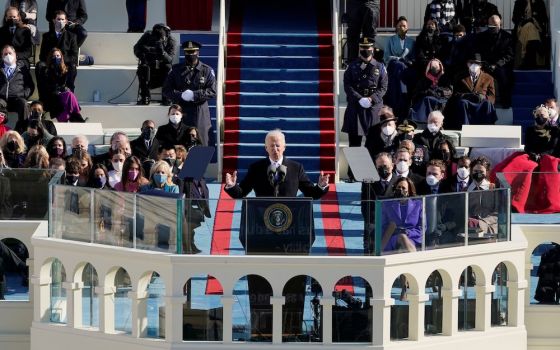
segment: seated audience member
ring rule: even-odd
[[[22,21],[19,10],[13,7],[8,7],[4,13],[4,20],[3,25],[0,29],[0,47],[4,47],[8,45],[13,47],[17,55],[17,60],[29,67],[29,58],[31,57],[33,44],[31,31]]]
[[[398,145],[398,134],[396,128],[396,120],[391,108],[387,106],[383,106],[379,113],[380,122],[374,126],[370,127],[367,133],[365,144],[365,148],[369,151],[371,158],[375,159],[377,155],[382,152],[386,152],[391,154],[394,153]]]
[[[31,102],[30,107],[29,105],[30,112],[27,119],[22,123],[21,122],[22,127],[27,128],[30,121],[35,120],[39,121],[47,132],[53,136],[57,135],[56,127],[52,121],[47,119],[46,120],[42,101],[36,100]]]
[[[395,171],[394,175],[398,177],[402,177],[409,178],[416,185],[420,183],[423,179],[423,176],[416,173],[412,172],[411,168],[412,162],[412,158],[409,150],[405,148],[401,148],[395,153],[394,157]]]
[[[186,150],[188,151],[193,147],[197,146],[201,146],[202,144],[199,133],[197,128],[193,126],[191,126],[187,128],[187,132],[189,136],[190,140],[189,142],[186,146]]]
[[[122,173],[125,175],[121,177],[121,181],[115,184],[114,189],[120,192],[137,193],[141,186],[148,185],[149,181],[145,178],[143,169],[142,164],[136,156],[132,156],[127,158],[124,162]]]
[[[412,160],[412,164],[411,169],[416,173],[423,174],[425,171],[425,165],[429,160],[430,158],[428,150],[424,145],[415,143],[414,140],[415,131],[418,125],[412,120],[405,119],[397,126],[397,130],[399,133],[399,139],[400,140],[399,148],[407,148],[411,152]]]
[[[409,104],[408,92],[414,85],[416,78],[416,73],[412,67],[415,56],[415,41],[408,34],[408,20],[403,15],[397,19],[396,28],[396,34],[390,37],[385,47],[384,56],[384,61],[387,67],[388,77],[388,84],[387,91],[384,97],[385,103],[393,109],[398,117],[404,117],[407,112],[406,108]]]
[[[106,167],[102,164],[95,164],[91,170],[89,180],[87,186],[96,189],[109,190],[111,189],[108,184],[108,172]]]
[[[81,167],[80,162],[75,158],[71,157],[67,160],[65,170],[66,171],[65,176],[65,181],[66,185],[73,186],[79,186],[79,183]]]
[[[557,105],[557,100],[554,98],[550,98],[546,100],[545,101],[544,105],[549,109],[549,114],[548,125],[553,126],[551,127],[556,127],[560,126],[559,117],[558,119],[559,113],[559,109]]]
[[[62,171],[64,172],[66,168],[66,161],[62,158],[52,158],[52,156],[49,160],[49,169],[60,171]]]
[[[126,157],[125,151],[121,148],[117,148],[112,154],[111,161],[112,169],[108,173],[108,182],[110,187],[113,188],[117,183],[122,181],[122,176],[123,172],[124,164]]]
[[[499,15],[499,12],[497,6],[491,3],[486,0],[470,0],[469,2],[465,1],[460,22],[466,27],[467,34],[477,33],[483,30],[487,25],[487,19],[494,15]]]
[[[395,200],[383,202],[382,207],[382,251],[387,252],[402,250],[410,252],[414,252],[422,243],[422,199],[406,199],[417,195],[414,183],[409,178],[398,178],[393,186],[393,198],[401,200]]]
[[[47,4],[45,17],[49,25],[49,30],[56,29],[56,23],[51,23],[52,18],[55,18],[56,14],[63,11],[67,17],[66,29],[76,35],[77,41],[77,46],[80,48],[87,37],[87,32],[83,25],[87,20],[88,18],[85,0],[48,0]]]
[[[424,18],[424,23],[430,20],[434,20],[437,22],[440,33],[451,33],[453,27],[457,21],[455,7],[455,3],[451,0],[433,0],[428,4],[426,6]]]
[[[429,113],[435,110],[444,110],[448,100],[452,94],[452,80],[445,74],[443,64],[437,59],[432,59],[426,67],[424,77],[420,78],[413,95],[412,102],[412,106],[410,112],[410,118],[421,123],[426,123],[428,118]]]
[[[27,153],[26,158],[24,165],[25,168],[32,168],[49,169],[49,156],[46,149],[43,145],[38,144],[33,146],[29,149],[28,155]]]
[[[428,63],[435,58],[440,58],[440,56],[444,42],[440,35],[437,22],[434,20],[427,20],[416,40],[415,49],[416,58],[415,63],[418,74],[423,74]]]
[[[472,35],[467,35],[465,27],[460,24],[454,26],[453,31],[453,39],[444,45],[442,63],[444,64],[446,73],[449,77],[455,76],[466,64],[471,51],[473,50],[472,46],[474,45]]]
[[[0,138],[7,132],[11,130],[7,124],[8,120],[8,115],[7,110],[1,107],[0,108]]]
[[[181,170],[187,157],[188,153],[187,149],[183,146],[181,145],[176,145],[175,148],[176,157],[177,167],[180,171]]]
[[[137,157],[143,162],[147,159],[157,159],[157,155],[158,151],[159,143],[157,139],[155,139],[156,131],[155,122],[151,120],[146,120],[142,123],[141,130],[141,136],[130,142],[132,154]]]
[[[13,47],[9,46],[3,46],[2,53],[3,63],[2,74],[0,74],[0,106],[5,108],[9,111],[13,111],[18,113],[18,121],[16,124],[15,130],[21,133],[25,130],[22,125],[28,114],[27,98],[33,93],[35,86],[27,66],[21,62],[17,62],[17,56]]]
[[[550,115],[549,110],[546,106],[542,105],[536,108],[533,112],[534,120],[534,125],[526,128],[525,133],[525,142],[524,151],[529,154],[533,160],[538,161],[543,154],[552,154],[557,145],[558,141],[559,131],[557,127],[551,127],[549,123]]]
[[[134,46],[134,54],[139,60],[137,72],[139,83],[139,99],[136,104],[143,105],[149,105],[151,100],[150,89],[161,87],[172,67],[172,63],[176,48],[175,40],[171,35],[171,29],[163,23],[159,23],[154,25],[153,29],[145,32]],[[170,105],[169,101],[164,95],[162,98],[162,105]]]
[[[513,60],[514,56],[512,35],[508,32],[501,28],[501,19],[497,14],[488,18],[488,30],[478,34],[476,37],[476,52],[480,52],[482,61],[485,62],[484,69],[487,72],[494,78],[497,84],[497,93],[500,102],[503,108],[510,108],[511,104],[511,97],[513,82]]]
[[[445,174],[454,174],[457,166],[456,159],[456,149],[450,139],[445,138],[438,141],[435,147],[433,154],[433,158],[436,159],[441,160],[444,164],[446,168]]]
[[[375,205],[373,201],[380,199],[391,198],[393,197],[392,189],[397,180],[397,176],[393,174],[393,166],[392,157],[389,153],[381,152],[375,157],[375,166],[380,179],[374,182],[363,182],[361,189],[361,211],[364,218],[364,251],[367,253],[374,253]]]
[[[177,175],[179,172],[177,157],[175,150],[175,146],[171,145],[167,145],[163,144],[159,148],[158,160],[162,160],[168,163],[171,169],[173,176],[173,182],[177,184]]]
[[[452,129],[461,129],[462,125],[476,124],[485,125],[493,125],[497,120],[497,114],[494,106],[495,98],[494,80],[492,76],[482,71],[482,62],[480,59],[480,55],[476,54],[473,58],[468,61],[468,71],[466,68],[455,77],[454,85],[454,101],[447,105],[451,108],[447,111],[456,111],[450,114],[455,116],[450,121],[450,125]]]
[[[514,6],[512,18],[514,25],[513,34],[516,41],[514,42],[515,48],[515,67],[523,69],[535,69],[546,65],[548,53],[547,50],[549,43],[549,21],[547,11],[547,6],[543,0],[516,0]]]
[[[26,153],[26,149],[25,144],[23,139],[19,133],[15,131],[9,131],[4,134],[0,140],[0,148],[7,166],[11,168],[19,168],[23,167],[25,161]]]
[[[57,49],[62,53],[61,57],[67,70],[65,74],[64,84],[69,90],[73,92],[75,87],[75,79],[77,74],[78,54],[78,48],[76,36],[66,29],[67,21],[66,13],[62,11],[57,11],[49,21],[55,26],[42,36],[41,47],[39,57],[39,61],[36,65],[36,77],[40,83],[40,77],[46,75],[43,71],[48,65],[47,59],[52,55],[53,49]],[[41,87],[39,91],[41,96]],[[43,98],[40,99],[45,102]],[[55,59],[55,62],[59,61]]]
[[[498,231],[498,219],[497,215],[498,209],[498,200],[495,193],[487,191],[494,189],[495,185],[486,178],[490,172],[490,162],[484,157],[479,157],[471,161],[471,175],[473,180],[468,188],[469,196],[468,202],[469,226],[469,231],[473,231],[479,233],[489,233],[496,234]]]
[[[72,158],[79,162],[80,166],[79,177],[79,181],[78,186],[87,186],[89,179],[91,170],[93,166],[93,163],[90,155],[86,153],[82,152],[78,152],[77,154],[73,154],[70,158]]]
[[[4,157],[1,148],[0,151],[0,170],[9,168]]]
[[[45,105],[50,112],[51,119],[56,119],[60,122],[83,122],[87,121],[81,116],[81,108],[76,97],[73,92],[73,81],[71,81],[70,67],[66,65],[62,51],[54,47],[49,54],[46,60],[46,65],[42,67],[37,67],[37,78],[39,82],[39,92],[41,100],[44,101]]]
[[[55,158],[59,158],[64,159],[67,157],[66,143],[63,137],[55,136],[50,139],[46,145],[47,152],[48,152],[51,159]]]
[[[429,158],[432,159],[437,144],[442,140],[448,138],[442,133],[444,121],[444,115],[439,111],[434,111],[429,114],[426,128],[420,133],[414,135],[413,142],[417,145],[421,145],[426,147],[429,154]]]
[[[45,130],[42,124],[37,120],[33,120],[28,122],[27,130],[22,134],[26,147],[29,149],[35,145],[39,144],[40,145],[47,145],[53,136]]]
[[[24,25],[30,29],[33,39],[34,44],[39,44],[40,42],[39,32],[37,29],[37,14],[38,8],[36,0],[9,0],[6,4],[6,8],[13,7],[19,10],[20,17]]]
[[[445,179],[446,185],[450,190],[450,192],[465,192],[472,181],[472,179],[470,176],[470,166],[471,162],[470,158],[466,156],[463,156],[457,159],[457,168],[456,172],[449,176]]]
[[[187,131],[188,126],[181,122],[183,116],[182,111],[183,113],[182,107],[176,104],[174,104],[169,107],[168,112],[169,123],[158,127],[155,137],[158,141],[160,145],[166,144],[167,145],[182,145],[187,146],[190,141],[190,136]]]
[[[95,163],[103,163],[110,171],[112,168],[111,159],[116,150],[120,148],[124,151],[126,157],[132,155],[130,145],[129,139],[126,133],[121,131],[117,131],[112,134],[110,141],[110,146],[109,151],[95,156],[93,159]]]
[[[446,175],[447,169],[446,165],[442,161],[438,159],[432,159],[427,163],[426,172],[426,176],[424,180],[417,186],[417,195],[426,195],[435,194],[446,193],[450,192],[450,190],[443,181]]]
[[[71,146],[72,154],[79,153],[77,152],[82,152],[89,153],[89,141],[85,135],[77,135],[72,139]],[[95,163],[99,163],[98,162],[94,160]]]
[[[149,184],[140,187],[140,193],[155,189],[162,190],[166,192],[175,193],[179,193],[179,187],[172,182],[173,174],[171,173],[171,169],[167,162],[159,160],[152,167],[150,171]]]

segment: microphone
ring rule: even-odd
[[[276,167],[272,164],[271,163],[268,167],[267,172],[268,180],[272,187],[273,185],[274,187],[275,183]]]
[[[278,183],[283,183],[285,180],[287,172],[287,167],[284,165],[280,165],[276,170],[276,171],[278,174]]]

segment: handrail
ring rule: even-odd
[[[339,9],[340,7],[339,0],[333,0],[332,15],[332,20],[333,36],[332,41],[334,49],[334,59],[333,63],[334,67],[334,82],[333,91],[334,95],[335,119],[334,127],[335,137],[335,154],[335,177],[334,181],[338,183],[340,174],[339,169],[339,163],[340,157],[338,144],[340,145],[339,121],[340,115],[339,107],[340,87],[339,77],[340,73],[339,62],[339,54],[340,54],[338,25],[339,21]]]
[[[219,46],[218,57],[217,88],[216,111],[216,135],[217,157],[218,164],[217,179],[220,183],[221,182],[223,166],[223,149],[221,146],[221,140],[224,110],[223,103],[223,97],[225,88],[224,84],[225,78],[225,52],[227,45],[227,37],[225,32],[226,20],[225,12],[226,7],[225,0],[220,0],[219,21]]]

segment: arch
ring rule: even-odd
[[[416,276],[410,273],[406,272],[404,273],[400,273],[387,278],[389,279],[386,280],[392,280],[394,281],[402,277],[403,275],[406,280],[407,284],[407,291],[408,293],[417,294],[419,293],[420,289]],[[391,294],[391,289],[393,288],[393,284],[389,286],[389,291],[388,289],[387,294]]]
[[[509,280],[509,270],[506,264],[502,262],[498,264],[494,270],[492,277],[492,283],[495,287],[491,298],[491,326],[507,326],[508,324],[509,309],[508,305],[509,293],[509,289],[506,284]]]
[[[424,305],[425,312],[424,323],[424,333],[427,335],[441,334],[443,331],[443,322],[444,306],[442,292],[445,286],[449,288],[451,280],[450,276],[445,271],[437,269],[432,272],[426,281],[425,286],[425,293],[428,297]],[[444,275],[446,280],[444,282]]]
[[[234,341],[267,342],[272,342],[272,306],[269,300],[273,294],[273,290],[271,285],[267,279],[259,275],[252,274],[241,277],[235,284],[233,291],[234,300],[236,301],[233,306],[233,314],[242,314],[242,319],[233,319],[234,335]]]
[[[223,341],[223,304],[222,302],[223,288],[219,281],[213,276],[200,274],[190,277],[184,285],[183,292],[186,298],[183,307],[183,340],[190,341]]]
[[[554,285],[559,273],[556,266],[560,259],[560,246],[555,242],[543,242],[535,247],[531,255],[532,269],[530,273],[530,282],[529,299],[531,304],[544,304],[555,305],[560,296],[560,293],[556,293]]]
[[[81,291],[82,305],[82,325],[85,327],[99,328],[99,297],[96,289],[99,285],[99,279],[97,271],[93,265],[89,263],[80,264],[76,271],[77,274],[81,270],[81,275],[78,281],[82,282],[83,286]],[[76,275],[74,281],[78,280]]]
[[[132,302],[128,295],[128,294],[132,289],[132,285],[130,276],[124,268],[120,267],[115,271],[114,276],[113,285],[115,286],[114,301],[114,320],[115,330],[121,332],[128,334],[131,334],[132,330]]]
[[[289,279],[285,284],[282,291],[282,296],[284,296],[284,304],[282,307],[282,333],[283,342],[322,342],[322,332],[321,317],[322,307],[320,304],[320,300],[323,295],[323,289],[319,282],[313,277],[306,275],[298,275]],[[306,305],[314,305],[310,308],[306,308]]]
[[[355,342],[364,343],[372,343],[372,308],[370,303],[373,295],[372,287],[366,279],[360,276],[345,276],[337,281],[332,292],[335,302],[332,311],[332,339],[334,343],[351,343]]]
[[[63,283],[67,281],[66,270],[61,261],[56,258],[48,261],[50,275],[49,273],[50,281],[50,313],[49,320],[53,323],[66,323],[68,310],[67,309],[67,302],[66,289],[63,287]]]
[[[24,243],[18,239],[14,238],[5,238],[0,241],[0,300],[26,301],[29,300],[29,271],[26,262],[29,257],[29,253],[28,249]]]

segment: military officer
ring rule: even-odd
[[[216,96],[216,83],[215,74],[212,68],[200,61],[199,56],[201,44],[193,41],[186,41],[182,45],[185,55],[185,64],[175,64],[166,79],[162,90],[164,95],[174,103],[179,104],[183,110],[183,115],[182,122],[187,125],[197,127],[199,131],[199,137],[202,145],[207,146],[211,125],[208,101]]]

